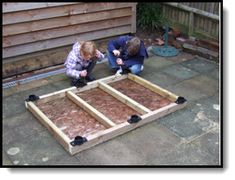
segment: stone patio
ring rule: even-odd
[[[69,165],[76,166],[123,165],[142,165],[160,166],[164,165],[175,166],[181,165],[198,166],[204,165],[217,166],[221,165],[220,142],[221,144],[220,131],[220,113],[219,64],[181,51],[177,57],[167,58],[153,55],[145,61],[145,68],[140,76],[178,95],[185,97],[188,101],[187,106],[183,109],[175,112],[148,124],[72,156],[56,141],[45,127],[41,125],[35,117],[25,108],[24,101],[30,94],[42,95],[70,87],[69,79],[63,74],[53,76],[43,79],[33,81],[26,84],[12,87],[7,89],[3,89],[3,148],[2,153],[4,166],[40,165],[44,166],[53,165]],[[112,75],[108,68],[107,62],[97,64],[94,71],[94,75],[97,79]]]

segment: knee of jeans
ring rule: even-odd
[[[130,68],[131,73],[137,75],[139,75],[141,72],[141,68],[139,68],[133,67],[135,68]]]

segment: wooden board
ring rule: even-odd
[[[26,107],[52,134],[65,149],[72,155],[113,138],[143,125],[182,108],[186,106],[186,100],[182,97],[174,94],[138,76],[130,74],[119,76],[111,76],[88,83],[87,85],[81,88],[72,87],[38,97],[38,100],[27,99],[25,102]],[[130,117],[135,117],[140,118],[139,121]],[[151,95],[151,99],[147,98]]]

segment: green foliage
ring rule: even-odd
[[[137,26],[145,30],[154,30],[159,28],[163,25],[166,20],[163,16],[162,13],[162,7],[161,3],[138,3],[137,6]]]

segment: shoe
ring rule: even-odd
[[[87,83],[80,79],[72,79],[71,84],[73,86],[78,87],[76,88],[82,87],[87,85]]]
[[[111,69],[111,73],[115,74],[119,68],[111,68],[110,71]]]
[[[96,80],[94,77],[90,76],[86,76],[85,79],[89,82]]]
[[[144,68],[144,67],[142,64],[141,69],[142,72]]]
[[[116,74],[121,74],[123,72],[122,69],[123,68],[119,68],[116,72]]]

